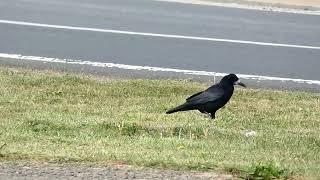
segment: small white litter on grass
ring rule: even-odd
[[[246,132],[245,135],[247,137],[256,136],[258,134],[254,131],[248,131],[250,132]]]

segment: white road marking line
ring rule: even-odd
[[[2,20],[0,18],[0,23],[3,24],[11,24],[25,26],[41,27],[45,28],[62,29],[72,30],[83,31],[100,32],[105,33],[124,34],[129,35],[148,36],[153,37],[172,38],[179,39],[200,40],[202,41],[221,42],[233,43],[244,44],[250,44],[263,46],[284,47],[294,48],[311,49],[315,49],[320,50],[320,47],[316,46],[301,45],[291,44],[271,43],[265,42],[247,41],[243,40],[236,40],[230,39],[214,38],[202,37],[192,36],[188,36],[169,34],[148,33],[144,32],[125,31],[109,29],[92,28],[73,26],[56,25],[48,24],[36,23],[20,21]]]
[[[0,58],[7,58],[20,60],[31,61],[58,63],[69,64],[84,65],[96,67],[109,68],[115,68],[131,70],[140,70],[155,71],[168,72],[181,73],[190,75],[215,76],[221,77],[227,75],[228,73],[211,72],[203,71],[188,70],[180,69],[169,68],[165,68],[146,66],[127,65],[123,64],[110,63],[106,63],[90,61],[67,59],[52,58],[35,56],[27,56],[16,54],[12,54],[0,53]],[[237,74],[237,76],[244,79],[248,79],[260,81],[270,80],[271,81],[275,81],[290,82],[307,84],[314,85],[320,85],[320,80],[311,80],[299,79],[285,78],[277,77],[263,76],[255,75]]]

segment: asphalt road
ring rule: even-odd
[[[236,73],[280,77],[320,80],[320,60],[320,49],[271,46],[264,46],[256,44],[237,43],[231,42],[203,41],[192,39],[146,36],[127,34],[119,34],[107,32],[83,31],[68,29],[61,29],[0,23],[0,53],[8,53],[48,57],[93,60],[99,62],[108,62],[135,65],[197,70],[216,72]],[[0,19],[5,20],[91,28],[108,29],[135,32],[158,33],[168,35],[190,36],[261,42],[320,47],[320,16],[250,10],[174,3],[158,2],[150,0],[76,0],[12,0],[8,1],[0,1]]]

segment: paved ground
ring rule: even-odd
[[[319,16],[285,13],[259,11],[230,8],[173,3],[144,0],[132,2],[123,0],[91,1],[78,0],[76,4],[70,0],[58,0],[54,1],[46,0],[14,0],[0,2],[0,17],[5,20],[31,22],[46,24],[63,25],[69,27],[58,29],[49,27],[29,26],[17,24],[0,23],[0,38],[4,43],[0,43],[0,52],[36,56],[90,60],[97,62],[107,62],[134,65],[196,70],[227,73],[231,72],[244,74],[303,79],[319,80],[320,73],[316,67],[320,66],[318,58],[320,54],[320,49],[299,48],[291,47],[296,45],[309,46],[320,48],[320,29]],[[105,32],[78,30],[71,29],[72,27],[95,28],[109,31]],[[189,37],[212,38],[209,40],[199,40]],[[153,36],[142,32],[161,34],[161,36]],[[120,34],[109,30],[116,30],[127,31]],[[266,42],[274,44],[268,46],[262,44]],[[234,42],[238,40],[245,41],[245,43]],[[278,44],[290,45],[284,47]],[[219,37],[219,41],[213,39]],[[170,35],[180,35],[174,37]],[[278,87],[283,86],[278,83]]]
[[[209,179],[222,180],[232,179],[232,175],[220,175],[213,173],[189,172],[178,171],[164,170],[158,170],[147,168],[143,169],[139,169],[128,166],[122,165],[97,166],[93,165],[69,164],[48,164],[46,163],[42,164],[22,162],[18,163],[8,162],[2,162],[0,165],[0,180],[31,180],[35,179],[39,180],[44,179],[48,180],[61,179],[68,179],[72,180],[83,179],[109,179],[107,180],[116,179],[153,179],[157,180],[164,179],[169,179],[184,180],[188,179],[209,180]]]

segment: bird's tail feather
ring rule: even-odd
[[[174,113],[179,111],[183,111],[192,110],[192,108],[187,105],[189,104],[183,104],[179,106],[178,106],[167,111],[166,114],[169,114]]]

